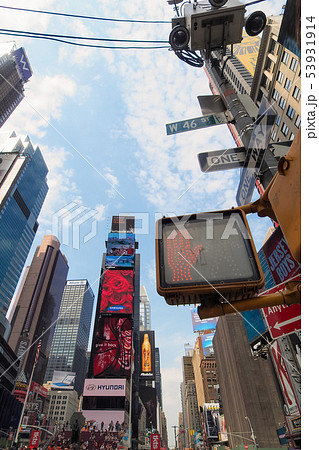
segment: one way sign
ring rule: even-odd
[[[276,112],[267,101],[265,97],[263,97],[259,110],[258,115],[250,141],[247,156],[244,165],[242,169],[240,181],[236,197],[237,203],[240,206],[244,205],[250,202],[252,197],[256,179],[260,169],[265,152],[268,146],[271,130],[275,121],[276,116]]]

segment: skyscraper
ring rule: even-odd
[[[11,334],[8,343],[21,360],[20,370],[21,378],[29,381],[38,344],[31,345],[41,338],[41,347],[38,361],[33,379],[36,383],[43,384],[44,377],[53,337],[67,275],[68,271],[67,261],[60,251],[60,244],[56,236],[44,236],[41,245],[37,247],[22,288],[19,295],[11,323]]]
[[[24,97],[24,85],[32,75],[31,68],[24,49],[22,47],[17,49],[14,42],[0,43],[0,128]]]
[[[39,148],[34,149],[28,136],[18,136],[13,132],[0,134],[0,250],[0,334],[5,336],[6,322],[5,317],[35,235],[38,227],[37,219],[48,190],[46,179],[48,170]]]
[[[79,394],[82,390],[86,373],[87,363],[86,355],[89,338],[91,318],[92,314],[94,299],[94,295],[88,281],[84,280],[73,280],[67,281],[63,294],[59,315],[53,338],[51,350],[45,376],[45,382],[52,380],[54,370],[61,371],[72,372],[76,372],[75,389]]]
[[[150,301],[147,294],[145,286],[140,285],[140,330],[143,331],[149,330],[151,329],[150,324]]]

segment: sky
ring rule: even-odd
[[[0,35],[0,42],[14,41],[25,49],[34,75],[25,86],[25,99],[2,127],[2,131],[13,130],[18,134],[27,134],[34,146],[39,146],[49,169],[48,179],[49,191],[38,220],[40,225],[27,262],[31,261],[35,248],[46,234],[56,234],[69,264],[68,279],[87,278],[95,294],[97,293],[101,260],[113,215],[128,213],[136,217],[139,228],[136,233],[141,259],[141,284],[145,286],[151,303],[151,327],[155,332],[156,346],[160,348],[164,411],[167,417],[170,446],[174,445],[173,425],[178,425],[178,414],[181,410],[180,385],[182,378],[182,359],[185,343],[194,344],[197,336],[193,333],[190,308],[170,306],[156,293],[155,270],[155,221],[162,216],[226,209],[236,206],[236,195],[240,172],[236,170],[204,174],[200,170],[196,154],[207,151],[224,149],[235,146],[227,127],[222,125],[205,129],[167,136],[164,124],[201,116],[197,95],[211,95],[204,70],[192,67],[179,60],[169,48],[155,49],[108,49],[79,47],[55,41]],[[111,2],[107,0],[83,1],[35,0],[10,2],[3,0],[0,5],[76,14],[123,19],[168,21],[159,24],[98,21],[2,9],[0,13],[0,28],[65,35],[121,39],[168,40],[174,10],[163,0],[148,2]],[[270,223],[269,219],[249,218],[256,246],[259,250]],[[260,8],[268,15],[280,13],[284,0],[267,0],[263,3],[247,8],[248,13]],[[115,45],[100,41],[97,45]]]

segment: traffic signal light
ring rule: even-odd
[[[186,304],[201,303],[199,297],[194,302],[194,295],[208,295],[212,297],[221,296],[230,301],[241,299],[243,295],[247,298],[255,295],[264,283],[264,277],[245,214],[240,208],[221,211],[203,213],[184,216],[162,218],[156,222],[156,255],[157,289],[159,294],[165,297],[168,304]]]

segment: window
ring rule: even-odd
[[[295,86],[292,96],[298,101],[299,101],[301,96],[301,92],[299,88],[296,86]]]
[[[295,121],[295,125],[298,129],[300,127],[301,123],[301,118],[299,114],[298,114]]]
[[[284,78],[284,74],[283,73],[279,71],[277,76],[277,80],[281,85],[282,83]]]
[[[287,77],[284,85],[284,88],[289,92],[291,88],[292,84],[292,81],[288,78]]]
[[[276,101],[277,101],[279,97],[279,94],[277,90],[276,89],[273,91],[272,98]]]
[[[285,99],[282,97],[281,96],[279,103],[279,107],[284,110],[286,105],[286,99]]]
[[[291,133],[289,139],[290,140],[294,140],[295,136],[293,133]]]
[[[275,54],[276,49],[277,45],[277,42],[272,38],[270,42],[269,48],[269,52],[273,54]]]
[[[286,114],[290,119],[294,119],[293,118],[295,114],[295,110],[290,106],[289,105],[286,113]]]
[[[289,131],[289,128],[284,122],[281,128],[281,132],[285,135],[283,136],[287,136]]]
[[[295,58],[293,56],[289,67],[291,71],[292,70],[294,72],[296,72],[298,65],[298,60]]]
[[[285,51],[282,58],[282,62],[285,64],[288,64],[289,58],[290,58],[289,53]]]
[[[281,116],[278,114],[277,114],[275,122],[277,126],[278,125],[279,127],[281,120]]]

